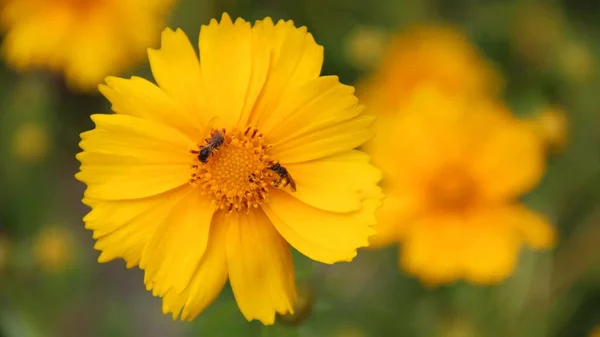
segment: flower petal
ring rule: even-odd
[[[542,178],[545,169],[543,145],[532,130],[524,122],[516,121],[496,122],[489,130],[487,139],[483,140],[479,152],[473,154],[472,165],[474,172],[480,180],[487,182],[481,186],[483,195],[489,200],[504,200],[514,198],[532,189]]]
[[[146,271],[144,281],[148,290],[152,289],[154,294],[162,297],[170,288],[180,293],[187,287],[199,264],[205,251],[209,237],[209,231],[215,207],[209,199],[199,193],[196,189],[192,189],[175,207],[157,229],[145,249],[140,264],[140,268]]]
[[[192,320],[202,312],[208,305],[214,301],[221,291],[227,280],[228,274],[226,255],[228,224],[224,221],[225,216],[223,212],[217,212],[213,218],[210,231],[210,236],[205,253],[188,286],[181,294],[172,289],[167,292],[163,298],[163,312],[166,314],[171,312],[175,320],[181,312],[181,320]]]
[[[472,239],[468,231],[464,232],[465,227],[460,218],[452,217],[431,216],[420,218],[406,224],[405,232],[400,252],[400,263],[409,273],[418,275],[425,283],[432,284],[451,282],[463,276],[462,263],[462,251],[464,242]]]
[[[287,165],[286,168],[296,183],[296,191],[292,193],[294,197],[309,205],[322,210],[342,213],[356,211],[362,208],[362,199],[381,196],[381,189],[376,185],[381,178],[381,172],[369,163],[369,156],[360,151],[352,150],[343,153],[315,161]]]
[[[368,246],[368,238],[376,233],[371,226],[375,225],[374,211],[381,204],[380,199],[364,199],[362,210],[349,213],[336,213],[324,211],[310,206],[284,192],[274,190],[271,194],[268,203],[262,205],[263,209],[279,232],[293,247],[311,259],[330,264],[341,261],[350,261],[356,256],[358,248]]]
[[[119,114],[124,114],[150,120],[167,125],[186,133],[191,140],[204,132],[202,125],[194,115],[190,113],[189,109],[177,103],[174,98],[167,94],[160,88],[151,82],[139,77],[133,77],[129,79],[125,79],[116,77],[106,77],[106,85],[100,85],[99,90],[112,104],[112,110]]]
[[[377,234],[369,239],[370,247],[377,248],[382,247],[401,240],[411,220],[418,215],[422,204],[416,195],[412,193],[399,193],[395,191],[390,191],[385,193],[385,197],[382,201],[381,207],[377,209],[376,213],[377,223],[376,227]]]
[[[293,21],[279,20],[275,26],[269,17],[264,20],[257,21],[253,30],[257,34],[266,37],[272,51],[270,72],[262,93],[256,105],[249,123],[256,126],[265,134],[269,134],[295,110],[288,109],[290,100],[297,102],[294,98],[304,91],[298,90],[318,78],[320,74],[323,61],[323,47],[317,44],[312,36],[305,27],[295,28]],[[299,98],[300,102],[305,98]],[[313,88],[318,87],[313,84]]]
[[[159,194],[187,183],[190,178],[190,166],[194,156],[189,151],[195,148],[196,144],[177,131],[166,126],[147,120],[125,115],[93,115],[92,118],[96,124],[96,129],[83,133],[80,146],[84,151],[77,155],[77,159],[82,163],[80,172],[76,175],[77,179],[87,184],[86,196],[91,199],[112,200],[143,198]]]
[[[433,214],[411,222],[403,238],[401,257],[401,263],[409,272],[417,275],[427,283],[446,283],[461,278],[480,284],[487,284],[496,283],[509,277],[514,271],[521,243],[518,234],[510,224],[505,208],[497,209],[482,209],[466,213],[444,213]]]
[[[254,34],[249,23],[240,18],[233,23],[228,15],[224,13],[219,24],[215,18],[207,25],[201,27],[199,42],[203,80],[208,92],[209,111],[220,118],[224,127],[246,126],[246,122],[267,77],[270,59],[270,52],[266,40],[259,35]]]
[[[188,120],[200,122],[205,124],[209,121],[206,117],[206,89],[202,80],[199,60],[193,47],[186,35],[181,29],[173,31],[168,28],[162,32],[162,44],[161,49],[156,50],[148,49],[148,56],[153,75],[160,88],[176,101],[183,105],[183,113],[189,114]]]
[[[187,193],[191,187],[185,187],[147,198],[141,199],[117,201],[107,201],[85,200],[86,204],[90,205],[92,209],[84,218],[86,228],[93,231],[93,236],[97,241],[94,247],[102,252],[97,260],[102,263],[110,261],[116,258],[124,258],[129,269],[139,264],[143,250],[158,226],[176,204]]]
[[[232,214],[228,216],[229,226],[227,236],[227,260],[231,287],[241,312],[247,320],[259,319],[263,324],[273,324],[276,312],[282,314],[293,312],[293,305],[296,299],[294,269],[289,246],[275,229],[262,210],[252,210],[249,214]]]
[[[521,240],[510,224],[506,223],[505,210],[495,210],[491,212],[475,212],[469,220],[472,233],[469,241],[465,243],[465,254],[463,262],[465,277],[475,283],[482,284],[487,284],[496,283],[504,280],[514,273],[518,258],[521,245]]]
[[[283,164],[287,164],[298,163],[323,158],[351,150],[363,144],[373,136],[373,132],[368,128],[374,120],[373,116],[362,115],[355,118],[314,131],[310,133],[301,135],[284,143],[274,144],[271,150],[273,157],[278,159]]]
[[[555,246],[557,239],[557,234],[555,229],[544,215],[541,214],[529,209],[523,205],[519,204],[508,207],[507,211],[513,218],[513,224],[515,225],[516,229],[522,236],[522,240],[526,243],[533,249],[539,250],[552,248]]]

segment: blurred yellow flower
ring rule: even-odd
[[[392,113],[405,104],[410,98],[414,91],[422,85],[428,85],[435,86],[449,93],[464,95],[472,95],[476,97],[494,95],[500,92],[503,87],[502,78],[497,70],[490,62],[483,58],[481,54],[462,32],[450,26],[431,26],[425,25],[413,27],[402,32],[390,41],[379,66],[374,75],[359,86],[359,96],[364,99],[368,110],[379,113],[388,111]]]
[[[12,137],[12,151],[15,158],[23,162],[36,162],[42,159],[47,153],[49,146],[49,136],[45,126],[34,122],[27,122],[18,126],[15,130]]]
[[[567,80],[576,83],[586,83],[596,78],[597,74],[596,57],[589,43],[579,41],[565,40],[559,47],[558,62],[558,66]]]
[[[66,269],[71,263],[73,256],[74,243],[70,232],[65,228],[61,226],[46,226],[39,231],[33,241],[32,249],[34,261],[43,271],[51,273],[60,271]]]
[[[20,71],[29,68],[46,68],[64,73],[70,86],[82,90],[95,90],[98,84],[109,74],[121,72],[143,57],[145,50],[156,42],[168,8],[173,0],[3,0],[0,6],[0,23],[5,32],[2,51],[8,63]]]
[[[0,234],[0,272],[2,271],[7,263],[9,255],[9,243],[8,239],[4,236]]]
[[[525,243],[536,250],[553,246],[555,232],[543,217],[518,202],[518,197],[535,187],[544,174],[544,151],[540,141],[525,123],[513,117],[506,108],[487,102],[479,102],[453,96],[435,89],[424,87],[415,94],[404,110],[395,115],[381,116],[376,123],[377,137],[366,145],[366,151],[372,155],[373,162],[383,170],[385,201],[377,213],[379,234],[371,242],[379,246],[395,242],[401,243],[401,264],[409,273],[417,275],[426,283],[433,284],[449,282],[463,278],[476,283],[493,283],[507,278],[514,270],[520,247]]]
[[[536,133],[542,140],[546,148],[549,153],[559,153],[563,151],[568,140],[569,128],[569,123],[565,111],[561,108],[557,106],[548,106],[541,109],[527,120],[533,128]]]
[[[381,28],[365,26],[359,26],[352,31],[348,36],[345,41],[344,47],[346,56],[352,65],[361,69],[368,69],[376,67],[379,63],[388,39],[386,32]]]
[[[296,28],[292,21],[279,21],[276,25],[269,17],[252,25],[239,18],[234,24],[226,13],[219,22],[214,19],[200,30],[200,61],[184,31],[166,29],[162,34],[162,49],[149,51],[150,65],[158,86],[142,78],[123,79],[110,77],[100,89],[112,104],[114,115],[94,115],[95,129],[81,135],[80,171],[76,177],[87,184],[84,201],[93,208],[85,218],[86,228],[94,231],[100,263],[123,257],[129,268],[138,265],[145,271],[145,285],[154,295],[163,297],[163,311],[190,321],[216,298],[228,279],[240,309],[246,319],[272,324],[276,314],[292,312],[296,297],[290,245],[311,259],[325,263],[353,260],[357,248],[367,246],[375,224],[374,210],[381,203],[380,171],[369,163],[369,157],[355,148],[371,138],[373,117],[363,115],[352,87],[342,85],[335,76],[320,76],[324,48],[317,44],[304,27]]]

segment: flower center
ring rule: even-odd
[[[242,132],[238,131],[228,132],[224,129],[219,130],[213,129],[204,144],[198,144],[198,150],[190,151],[196,156],[192,165],[192,176],[190,183],[200,187],[203,193],[213,198],[219,208],[228,212],[237,211],[248,211],[252,208],[256,208],[268,199],[270,187],[283,187],[287,184],[280,182],[287,181],[286,177],[282,177],[275,168],[280,167],[268,157],[267,150],[270,145],[266,144],[262,134],[255,128],[248,127]]]
[[[432,201],[433,207],[437,209],[454,211],[458,210],[462,210],[469,207],[475,200],[477,192],[475,183],[469,175],[461,170],[457,169],[449,169],[441,172],[436,178],[431,181],[430,188],[430,200]]]

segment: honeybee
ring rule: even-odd
[[[209,158],[213,151],[217,149],[222,146],[225,140],[224,137],[224,130],[222,131],[216,130],[211,133],[211,137],[205,139],[206,145],[202,146],[198,154],[198,158],[203,164],[207,163]]]
[[[285,186],[289,184],[291,188],[295,193],[296,189],[296,185],[295,182],[285,167],[282,166],[278,163],[272,163],[268,168],[273,171],[277,173],[280,179],[274,183],[276,187],[283,181]]]

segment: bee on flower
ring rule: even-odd
[[[21,71],[34,68],[41,68],[64,74],[70,88],[85,91],[93,91],[107,75],[122,72],[142,59],[147,47],[153,46],[173,0],[130,0],[126,1],[104,0],[4,0],[0,6],[0,24],[5,33],[2,45],[2,53],[7,63],[14,68]]]
[[[228,280],[244,318],[273,325],[276,315],[292,314],[297,295],[290,245],[312,260],[330,264],[354,259],[359,247],[369,246],[368,238],[374,234],[375,209],[381,204],[380,171],[373,166],[365,153],[355,149],[374,136],[369,127],[375,118],[364,114],[352,87],[341,84],[336,76],[320,76],[323,59],[323,47],[317,44],[305,27],[297,28],[292,21],[273,22],[269,17],[251,24],[239,18],[234,23],[226,13],[220,20],[201,27],[199,41],[199,58],[184,31],[167,29],[163,32],[161,49],[149,51],[150,66],[157,84],[138,77],[127,79],[108,77],[100,90],[112,104],[113,115],[92,115],[96,128],[81,135],[80,172],[75,176],[87,185],[83,201],[92,208],[84,219],[86,227],[93,231],[101,263],[122,257],[128,267],[138,266],[144,271],[146,288],[163,299],[163,312],[191,321],[216,298]]]
[[[555,240],[555,231],[544,216],[519,202],[519,197],[533,189],[544,175],[545,167],[544,144],[527,123],[512,116],[507,108],[488,101],[477,101],[445,93],[437,88],[424,86],[420,88],[397,114],[380,116],[375,123],[376,137],[365,146],[365,151],[372,156],[374,164],[383,170],[383,183],[386,198],[377,213],[379,234],[371,239],[374,246],[382,246],[394,243],[400,244],[400,264],[409,273],[417,276],[428,284],[446,283],[463,279],[479,284],[488,284],[503,281],[515,271],[521,246],[528,246],[534,249],[551,249]]]

